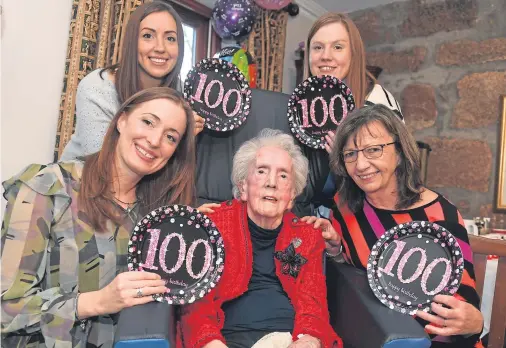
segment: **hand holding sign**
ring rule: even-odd
[[[235,65],[220,59],[212,58],[214,59],[205,59],[198,63],[189,73],[184,85],[184,97],[189,103],[195,112],[205,119],[204,127],[213,130],[222,132],[229,131],[238,127],[245,122],[250,111],[251,99],[251,91],[247,82],[244,76]]]
[[[371,288],[380,301],[390,308],[403,313],[415,314],[417,310],[428,311],[433,297],[438,294],[454,294],[458,289],[464,268],[464,261],[460,247],[454,236],[444,228],[434,223],[423,221],[415,221],[398,225],[383,234],[376,244],[372,248],[367,267],[368,278]]]
[[[417,311],[416,315],[430,323],[424,327],[428,332],[434,334],[444,336],[462,335],[475,334],[481,332],[483,325],[483,317],[480,311],[470,303],[460,300],[453,296],[443,295],[435,295],[434,301],[431,305],[431,310],[434,314],[423,311]]]
[[[331,131],[335,130],[340,123],[355,107],[354,99],[349,88],[342,82],[335,77],[327,76],[321,77],[311,77],[299,84],[292,94],[288,106],[288,120],[290,129],[297,139],[307,146],[317,149],[324,149],[326,144],[326,135]]]
[[[167,289],[165,293],[155,294],[155,299],[159,301],[165,301],[171,304],[182,304],[191,303],[203,297],[214,288],[221,276],[224,264],[224,248],[222,238],[213,222],[205,215],[196,209],[182,205],[159,207],[143,218],[135,227],[129,243],[128,266],[131,271],[149,271],[158,274],[166,283]]]
[[[165,347],[175,346],[176,330],[176,316],[174,308],[171,304],[181,305],[194,302],[203,297],[216,285],[222,274],[224,262],[224,250],[223,241],[213,222],[205,215],[198,210],[184,205],[163,206],[147,214],[135,227],[128,245],[128,267],[131,272],[125,272],[117,276],[115,280],[104,289],[109,295],[108,306],[116,312],[121,309],[114,340],[114,348],[130,348],[154,346]]]

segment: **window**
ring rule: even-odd
[[[182,65],[181,72],[181,80],[185,81],[187,74],[196,63],[196,52],[195,48],[196,48],[195,44],[196,40],[197,32],[194,28],[190,26],[183,22],[184,40],[184,52],[185,52]]]
[[[220,39],[211,27],[211,23],[210,19],[212,15],[211,9],[193,0],[172,0],[169,1],[180,16],[183,22],[183,28],[185,39],[185,51],[181,73],[181,78],[184,82],[188,73],[197,62],[207,57],[214,55],[221,45]]]

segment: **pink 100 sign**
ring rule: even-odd
[[[215,287],[220,278],[223,271],[225,253],[223,241],[220,234],[215,225],[206,215],[191,207],[179,205],[161,207],[146,215],[135,227],[129,242],[128,253],[128,267],[130,271],[147,271],[159,274],[166,282],[167,292],[156,297],[160,301],[166,301],[171,304],[182,304],[191,303],[203,297]]]
[[[378,267],[378,272],[391,277],[397,277],[397,280],[404,284],[409,284],[420,279],[421,287],[422,291],[427,295],[435,295],[445,288],[448,283],[452,271],[451,262],[447,258],[441,257],[434,259],[427,266],[427,251],[419,247],[412,247],[407,250],[405,250],[407,243],[399,240],[394,240],[395,248],[392,254],[384,261],[387,262],[385,267]],[[430,290],[427,287],[427,281],[433,270],[441,262],[444,266],[444,272],[440,281],[434,289]],[[409,276],[405,276],[404,274],[407,269],[406,265],[407,265],[411,258],[416,259],[415,263],[416,267],[415,271]],[[393,273],[393,269],[397,264],[397,272]],[[417,258],[417,253],[420,258]]]
[[[413,314],[417,310],[428,310],[433,297],[439,293],[448,294],[453,294],[457,291],[464,269],[464,261],[461,249],[457,240],[447,229],[438,224],[425,221],[413,221],[408,223],[398,225],[384,233],[373,247],[367,264],[368,278],[371,288],[379,300],[392,309],[405,313]]]
[[[161,229],[148,229],[147,232],[151,235],[149,239],[148,253],[145,262],[140,264],[142,268],[156,271],[160,268],[155,265],[155,261],[156,251],[158,250],[159,259],[157,263],[159,264],[161,269],[167,274],[172,274],[178,271],[185,262],[185,268],[189,276],[194,279],[199,279],[208,271],[211,262],[212,252],[209,242],[203,239],[197,239],[192,242],[188,249],[186,242],[181,233],[171,233],[166,236],[158,249],[159,240]],[[193,260],[196,255],[195,250],[200,245],[202,245],[204,249],[203,256],[204,261],[200,271],[198,273],[194,273],[193,266]],[[175,253],[177,256],[177,260],[172,267],[168,266],[166,258],[168,252]],[[178,240],[178,248],[169,249],[169,243],[174,239]]]
[[[223,82],[217,79],[208,80],[208,75],[203,73],[198,73],[199,77],[198,86],[195,93],[191,98],[195,101],[202,104],[203,103],[210,109],[215,109],[221,106],[223,113],[228,117],[233,117],[237,115],[240,110],[242,100],[241,99],[241,92],[237,89],[230,89],[225,92]],[[235,103],[232,106],[232,111],[229,112],[229,101],[234,99]],[[215,101],[210,101],[210,96],[212,91],[214,86],[214,91]]]
[[[243,124],[250,112],[251,100],[251,91],[248,83],[240,71],[233,64],[217,58],[205,59],[200,62],[189,72],[184,84],[184,96],[195,112],[206,120],[204,126],[210,130],[222,132],[231,130],[237,128]]]
[[[308,108],[308,99],[302,99],[297,102],[301,108],[302,116],[302,128],[307,128],[314,127],[321,128],[328,124],[326,123],[330,120],[335,127],[334,128],[338,126],[341,120],[347,116],[348,110],[345,99],[342,95],[338,94],[333,96],[332,96],[329,103],[322,97],[320,96],[310,100],[309,99],[310,105]],[[334,108],[336,99],[340,100],[340,105],[339,122],[336,118]],[[321,103],[320,120],[317,119],[317,105]]]
[[[318,149],[323,149],[325,146],[325,135],[330,131],[334,131],[348,114],[355,108],[354,99],[350,90],[342,81],[330,76],[324,76],[322,77],[311,77],[304,81],[296,87],[289,100],[287,115],[290,129],[297,139],[307,146]]]

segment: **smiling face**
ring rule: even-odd
[[[250,166],[246,180],[242,183],[241,200],[247,201],[247,209],[249,218],[260,227],[268,229],[275,229],[281,224],[283,216],[287,210],[292,208],[295,197],[293,163],[289,154],[284,150],[277,147],[270,146],[266,146],[259,149],[256,155],[256,158]]]
[[[347,76],[350,69],[351,59],[351,50],[349,33],[343,23],[339,22],[335,22],[326,25],[320,28],[311,39],[309,47],[309,63],[311,74],[315,76],[330,75],[343,81]]]
[[[177,62],[178,53],[177,30],[176,20],[166,11],[152,13],[147,16],[140,22],[138,42],[138,61],[143,73],[152,79],[162,79],[172,71]]]
[[[399,157],[394,144],[383,147],[383,153],[379,158],[369,159],[365,157],[363,151],[359,152],[356,162],[345,163],[346,169],[348,174],[360,188],[365,192],[366,196],[377,195],[385,197],[390,196],[393,192],[397,192],[397,182],[395,170],[399,162]],[[344,147],[343,152],[353,150],[359,150],[372,145],[377,145],[390,143],[394,141],[393,137],[386,129],[382,123],[378,121],[374,121],[358,130],[356,137],[352,136],[348,139]]]
[[[172,101],[167,99],[155,99],[143,103],[134,108],[129,114],[123,113],[118,120],[117,125],[119,136],[116,148],[116,166],[121,175],[127,175],[139,180],[144,176],[154,173],[163,168],[174,153],[186,130],[186,114],[183,108]]]

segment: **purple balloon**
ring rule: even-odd
[[[223,39],[232,39],[239,41],[243,39],[252,31],[254,23],[256,19],[256,6],[252,0],[218,0],[213,9],[212,21],[216,32]]]

